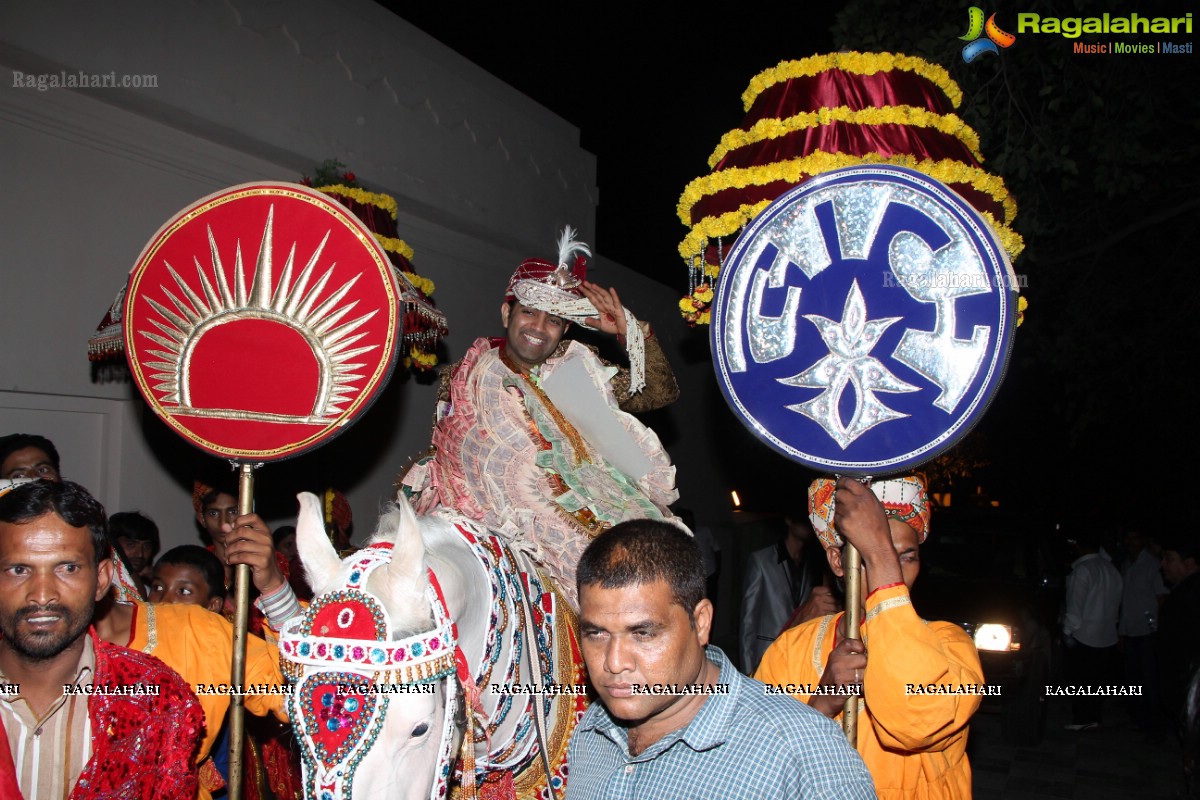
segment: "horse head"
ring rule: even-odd
[[[327,800],[364,797],[437,798],[446,794],[456,745],[455,718],[458,707],[456,668],[456,631],[433,573],[427,570],[421,526],[403,495],[387,509],[367,547],[341,560],[326,535],[318,498],[310,494],[301,494],[296,546],[315,595],[305,614],[286,624],[279,641],[289,677],[295,682],[288,708],[301,746],[306,797]]]

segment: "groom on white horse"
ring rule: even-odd
[[[674,375],[647,323],[637,321],[615,293],[583,279],[584,257],[590,252],[568,226],[560,237],[557,263],[528,258],[513,272],[500,313],[507,332],[504,339],[480,338],[442,380],[432,440],[433,455],[412,467],[401,481],[413,493],[418,514],[446,507],[477,521],[529,555],[544,568],[577,610],[575,571],[579,558],[592,538],[613,525],[630,518],[674,519],[667,507],[676,500],[675,469],[655,434],[630,414],[658,409],[675,401],[679,394]],[[616,336],[629,355],[629,369],[607,364],[590,347],[562,338],[572,322]]]

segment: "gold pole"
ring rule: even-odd
[[[231,678],[230,682],[235,692],[231,695],[228,717],[229,733],[229,761],[228,794],[229,800],[241,800],[242,795],[244,724],[244,698],[240,691],[244,683],[250,602],[251,569],[248,564],[237,564],[235,568],[235,611]],[[242,463],[239,467],[239,487],[238,510],[239,516],[253,513],[254,473],[254,464]]]
[[[861,640],[861,631],[863,595],[861,554],[854,545],[847,543],[843,560],[846,591],[846,639]],[[843,729],[851,745],[857,748],[857,723],[860,697],[852,695],[846,700],[843,717]],[[870,486],[872,479],[871,475],[857,479],[865,485]],[[842,476],[834,474],[835,484]]]
[[[862,577],[860,552],[852,545],[847,543],[844,561],[844,572],[846,579],[846,639],[861,639],[860,631],[862,608]],[[852,695],[846,700],[843,718],[843,726],[845,734],[853,747],[857,747],[857,724],[859,697]]]

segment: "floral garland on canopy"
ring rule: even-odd
[[[445,315],[436,309],[432,296],[435,289],[433,281],[419,275],[412,264],[414,249],[397,236],[398,204],[392,196],[366,190],[359,185],[355,174],[338,161],[330,159],[320,164],[312,177],[305,175],[300,182],[339,201],[360,218],[388,254],[397,275],[405,308],[403,333],[406,349],[403,355],[404,366],[419,372],[431,371],[438,362],[436,351],[438,341],[449,332]]]
[[[978,134],[952,112],[962,101],[962,91],[942,66],[902,54],[846,52],[786,61],[753,77],[742,97],[746,116],[741,126],[724,134],[709,159],[710,173],[697,177],[684,188],[676,212],[689,231],[678,248],[688,267],[688,293],[678,304],[688,325],[709,325],[714,281],[738,232],[780,195],[811,178],[836,168],[869,163],[889,164],[913,168],[947,184],[973,205],[992,225],[1006,251],[1014,260],[1025,245],[1011,226],[1018,209],[1002,178],[983,169]],[[1018,325],[1027,305],[1024,297],[1019,300]]]

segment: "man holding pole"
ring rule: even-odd
[[[227,594],[221,614],[232,624],[237,625],[233,589],[235,570],[238,564],[248,565],[255,598],[247,622],[249,632],[260,636],[273,646],[277,640],[276,633],[288,619],[301,612],[302,606],[282,569],[282,559],[275,549],[269,527],[257,513],[240,513],[239,489],[214,475],[211,484],[197,480],[194,485],[193,499],[197,520],[212,542],[212,550],[224,567]],[[302,780],[301,767],[297,751],[290,743],[288,732],[267,719],[250,720],[250,736],[257,746],[239,748],[238,753],[250,763],[240,773],[253,781],[264,778],[267,786],[278,796],[292,796]],[[232,726],[227,725],[214,751],[227,751]]]
[[[239,563],[250,566],[252,584],[257,595],[251,612],[250,631],[270,640],[274,638],[272,631],[277,630],[291,617],[301,612],[301,606],[284,573],[281,558],[275,549],[270,528],[257,513],[239,514],[237,488],[231,482],[213,481],[213,486],[198,480],[194,483],[193,498],[197,521],[211,541],[211,550],[225,567],[226,590],[232,590],[234,569]],[[232,595],[227,595],[223,614],[232,621],[234,606]]]
[[[873,777],[880,800],[917,797],[970,797],[971,775],[966,752],[969,719],[978,708],[984,691],[982,670],[974,643],[959,626],[946,622],[925,622],[916,615],[908,593],[919,572],[919,544],[928,536],[930,516],[929,501],[923,481],[916,476],[876,482],[869,488],[854,479],[817,480],[810,489],[810,514],[835,575],[844,576],[842,537],[861,554],[865,598],[860,639],[846,637],[845,615],[824,616],[787,631],[766,651],[755,677],[769,685],[794,685],[796,698],[834,719],[841,715],[849,687],[862,687],[856,744]]]

